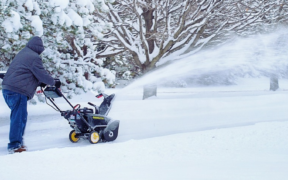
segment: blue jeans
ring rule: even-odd
[[[8,150],[11,150],[16,149],[22,146],[23,144],[23,137],[26,125],[28,113],[27,112],[27,96],[8,90],[3,89],[2,92],[6,103],[9,107],[11,109],[10,120],[10,129],[9,138],[10,142],[8,144]]]

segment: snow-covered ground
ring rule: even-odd
[[[19,154],[8,155],[6,148],[8,142],[9,122],[9,112],[1,94],[0,99],[0,180],[13,180],[20,179],[24,180],[73,179],[85,179],[126,180],[130,179],[141,180],[173,180],[177,179],[214,180],[263,180],[286,179],[288,175],[288,80],[280,79],[279,83],[281,89],[275,92],[269,91],[269,78],[257,78],[255,79],[239,79],[236,85],[186,88],[158,88],[157,96],[142,101],[143,91],[141,87],[118,89],[107,89],[105,93],[116,93],[117,97],[110,112],[109,116],[120,121],[119,137],[113,142],[92,145],[87,141],[83,140],[74,144],[69,141],[68,136],[71,129],[66,120],[46,104],[29,105],[29,116],[25,138],[29,151]],[[71,99],[72,104],[80,103],[85,107],[89,101],[99,105],[101,100],[95,98],[95,93],[90,92]],[[63,109],[69,108],[62,99],[55,99]]]

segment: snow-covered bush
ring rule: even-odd
[[[117,81],[122,80],[131,80],[136,77],[140,75],[141,75],[140,69],[134,64],[132,60],[133,58],[130,53],[125,52],[115,56],[106,58],[104,62],[103,60],[103,66],[108,69],[113,70],[118,73],[114,74],[116,75]]]
[[[122,78],[127,80],[131,79],[131,72],[129,71],[125,71],[122,76]]]
[[[97,82],[92,79],[96,76],[102,78],[104,83],[105,81],[108,86],[115,83],[115,77],[111,71],[102,67],[103,63],[103,59],[96,59],[97,45],[97,40],[102,38],[102,33],[109,29],[109,25],[99,21],[94,15],[99,9],[107,9],[102,1],[88,0],[82,1],[76,0],[68,1],[62,1],[50,0],[50,4],[42,4],[43,8],[41,9],[45,9],[46,18],[44,23],[47,28],[43,31],[50,34],[50,36],[44,36],[44,42],[51,44],[43,55],[44,59],[47,61],[46,65],[50,72],[58,76],[67,90],[72,90],[77,94],[81,93],[81,89],[85,91],[94,90],[98,90],[94,84]],[[58,31],[60,27],[63,31]]]
[[[98,40],[103,38],[103,32],[108,31],[111,25],[102,21],[94,15],[99,11],[107,11],[108,9],[103,0],[26,0],[0,0],[0,59],[2,63],[1,70],[6,70],[10,62],[20,49],[21,50],[32,36],[40,36],[44,42],[45,50],[42,55],[45,68],[56,78],[60,79],[63,85],[62,89],[71,94],[78,94],[84,91],[94,90],[103,91],[103,85],[99,86],[100,81],[106,82],[110,86],[115,84],[115,73],[106,68],[103,68],[103,59],[97,59],[96,56]],[[97,82],[94,77],[97,77]]]

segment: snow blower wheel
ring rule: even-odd
[[[72,130],[69,135],[69,138],[72,143],[75,143],[79,141],[79,138],[76,137],[76,133],[75,130]]]
[[[100,138],[100,137],[98,133],[99,132],[93,131],[90,133],[89,140],[89,141],[91,144],[95,144],[99,142]]]

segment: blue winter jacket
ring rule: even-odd
[[[31,38],[27,44],[26,47],[21,50],[15,57],[12,61],[2,83],[2,88],[25,95],[30,99],[32,99],[35,93],[37,86],[41,83],[50,85],[54,85],[55,83],[54,79],[52,78],[44,68],[42,62],[40,55],[44,50],[43,42],[40,37],[34,36],[36,37]]]

